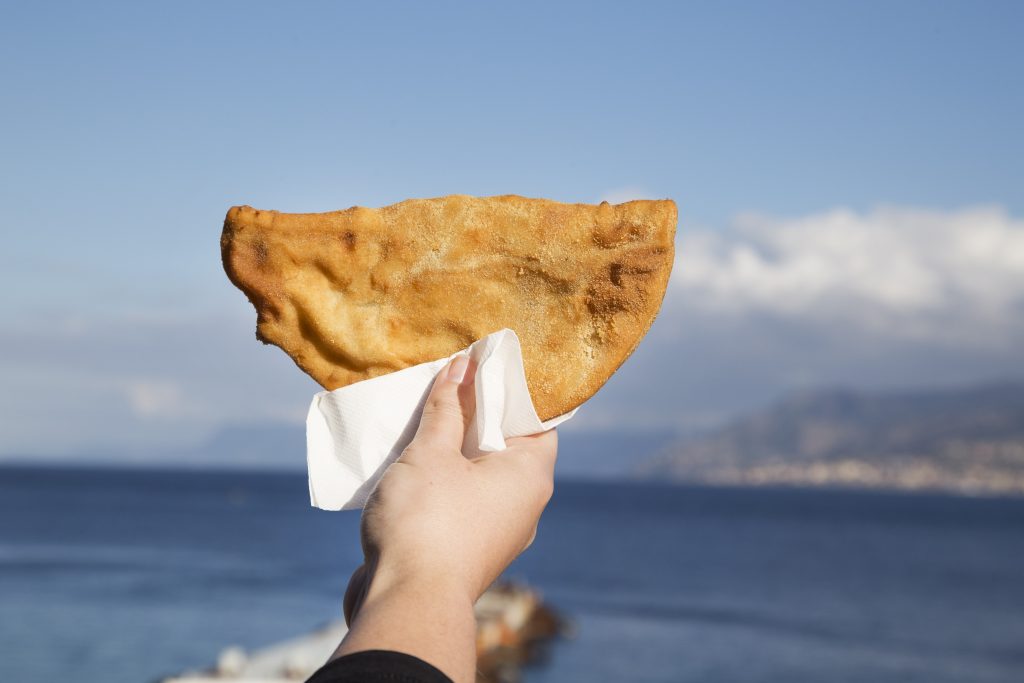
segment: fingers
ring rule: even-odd
[[[537,434],[521,437],[506,438],[506,445],[509,450],[519,451],[526,450],[527,454],[517,453],[515,457],[528,457],[541,466],[544,472],[553,475],[557,454],[558,438],[556,429],[550,430]]]
[[[438,373],[425,403],[420,423],[413,444],[417,447],[423,447],[428,450],[461,450],[466,429],[472,417],[475,406],[474,378],[477,364],[466,354],[460,354]]]
[[[539,515],[553,494],[554,486],[554,467],[557,454],[557,435],[553,429],[543,433],[524,437],[506,439],[506,450],[486,455],[481,460],[504,481],[509,482],[514,481],[518,490],[529,492]]]

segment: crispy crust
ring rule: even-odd
[[[329,390],[449,355],[504,326],[515,330],[521,341],[528,386],[540,419],[548,419],[569,411],[590,398],[634,350],[659,311],[673,263],[677,208],[671,200],[634,201],[616,205],[569,204],[510,195],[485,198],[456,195],[432,199],[410,200],[378,209],[358,207],[322,214],[286,214],[243,206],[229,209],[221,238],[223,263],[230,280],[246,294],[257,310],[257,339],[280,346],[304,371]]]

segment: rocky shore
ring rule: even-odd
[[[569,623],[544,601],[536,590],[519,583],[500,583],[488,590],[476,604],[477,630],[478,683],[519,683],[523,667],[542,660],[553,640],[569,632]],[[346,633],[345,623],[338,621],[292,639],[249,652],[235,646],[224,648],[214,666],[162,679],[158,683],[293,683],[304,680],[325,663]]]

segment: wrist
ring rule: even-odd
[[[437,667],[458,683],[471,683],[474,679],[476,656],[475,644],[476,622],[473,606],[475,599],[465,588],[465,582],[452,577],[418,571],[407,565],[397,566],[386,563],[376,563],[367,572],[369,583],[358,611],[352,619],[349,630],[334,657],[366,650],[392,650],[413,655]]]
[[[369,570],[369,583],[365,596],[365,601],[389,595],[398,594],[410,595],[429,602],[440,601],[452,607],[463,606],[471,611],[479,593],[473,582],[451,571],[408,561],[391,561],[387,558],[379,558]]]

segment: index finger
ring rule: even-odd
[[[425,401],[419,425],[410,447],[432,451],[461,452],[466,429],[475,409],[474,379],[477,363],[466,354],[459,354],[439,372]]]

